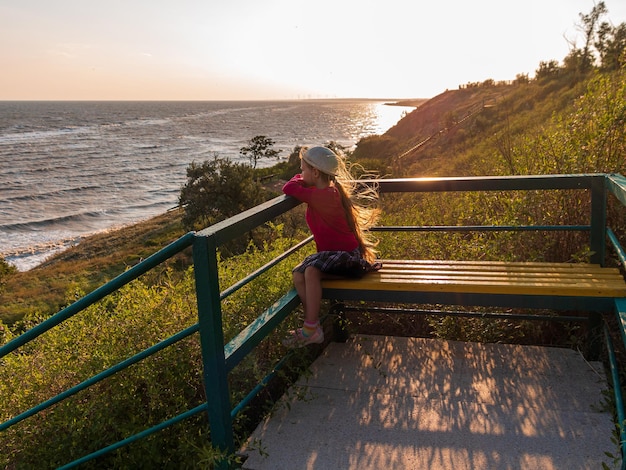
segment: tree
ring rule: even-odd
[[[179,206],[184,207],[183,223],[188,230],[207,226],[237,214],[264,201],[266,192],[259,182],[255,180],[253,171],[250,166],[220,158],[215,154],[213,160],[208,160],[200,165],[193,162],[187,167],[187,181],[181,190],[179,198]]]
[[[559,75],[560,68],[557,60],[551,60],[549,61],[541,61],[538,68],[535,72],[535,78],[538,80],[553,78]]]
[[[263,135],[259,135],[252,138],[248,143],[249,145],[240,149],[240,154],[243,156],[248,158],[252,167],[256,168],[258,160],[262,158],[268,158],[277,157],[280,152],[272,148],[276,141]]]
[[[518,85],[529,84],[530,82],[529,75],[526,73],[517,73],[514,82],[514,84]]]
[[[594,44],[600,56],[601,67],[605,70],[617,70],[626,63],[626,23],[622,23],[616,27],[612,27],[609,23],[605,22],[599,28],[596,41]]]
[[[583,71],[587,71],[593,66],[594,60],[591,49],[597,32],[600,26],[600,17],[608,13],[605,3],[602,1],[593,7],[591,12],[586,15],[579,13],[582,24],[580,27],[585,36],[585,42],[582,55],[583,59],[582,65]]]
[[[591,47],[596,46],[594,42],[597,35],[601,30],[605,28],[600,22],[600,18],[604,15],[608,13],[605,3],[602,1],[592,8],[591,12],[587,14],[579,13],[581,23],[577,25],[577,29],[583,33],[584,37],[584,45],[582,49],[577,48],[574,41],[570,41],[572,48],[565,61],[566,68],[571,71],[579,73],[585,73],[589,71],[593,68],[595,61],[594,52]]]

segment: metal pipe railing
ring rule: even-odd
[[[617,427],[619,430],[619,446],[622,457],[622,462],[621,469],[626,470],[626,415],[619,374],[619,368],[609,329],[605,321],[604,326],[604,331],[605,343],[608,355],[610,372],[613,384],[613,388],[617,420]]]
[[[561,225],[557,226],[551,225],[481,225],[453,226],[447,225],[443,226],[435,225],[430,226],[381,226],[373,227],[370,231],[383,232],[477,232],[487,232],[524,231],[591,231],[591,225]]]
[[[196,276],[196,294],[198,298],[198,323],[108,369],[0,425],[0,431],[13,425],[174,343],[199,331],[201,341],[207,402],[160,424],[68,464],[66,469],[117,449],[200,412],[208,412],[214,445],[226,451],[233,452],[232,420],[270,380],[284,363],[284,359],[235,407],[230,406],[228,392],[220,302],[312,241],[312,236],[306,239],[220,293],[216,255],[218,247],[296,207],[300,203],[292,198],[281,196],[196,233],[190,232],[119,276],[0,348],[1,358],[152,269],[182,250],[193,245]],[[376,227],[376,231],[436,231],[440,232],[471,231],[493,232],[498,231],[587,231],[591,233],[591,251],[595,252],[596,259],[604,258],[604,241],[607,236],[622,263],[626,268],[626,255],[613,231],[606,228],[606,197],[607,189],[626,206],[626,179],[620,175],[589,174],[585,175],[559,175],[394,179],[362,182],[377,185],[381,193],[413,192],[552,190],[591,190],[591,220],[589,225],[537,226],[526,225],[416,226]],[[626,345],[626,331],[622,334]]]
[[[3,423],[0,423],[0,431],[4,430],[17,423],[44,410],[45,409],[83,390],[148,357],[185,338],[198,331],[198,326],[197,324],[190,327],[127,359],[57,395],[26,411]]]

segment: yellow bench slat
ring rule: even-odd
[[[483,272],[485,271],[453,270],[435,270],[431,269],[417,270],[402,270],[390,268],[386,269],[383,268],[377,275],[384,276],[417,277],[423,278],[434,277],[441,277],[460,278],[465,277],[470,278],[477,276],[494,278],[537,279],[550,279],[559,280],[564,282],[588,279],[620,279],[619,272],[615,273],[607,272],[592,273],[574,272],[570,273],[558,272],[523,272],[502,271],[498,272],[492,271]]]
[[[622,285],[623,281],[610,277],[599,278],[589,277],[564,277],[528,276],[492,275],[477,274],[463,275],[448,275],[439,273],[435,273],[427,275],[406,275],[394,273],[383,273],[377,276],[372,276],[372,280],[378,278],[380,282],[387,282],[391,280],[410,282],[446,281],[459,283],[466,282],[507,282],[511,284],[516,284],[521,283],[526,284],[545,283],[543,284],[566,285],[570,284],[577,285],[592,284],[600,286],[609,284]]]
[[[399,260],[382,260],[383,268],[406,269],[418,270],[423,269],[438,269],[480,271],[500,271],[523,272],[576,272],[593,273],[612,272],[619,273],[618,268],[604,268],[598,265],[592,264],[581,264],[557,263],[495,262],[440,261],[418,260],[413,261]]]
[[[427,292],[460,292],[467,293],[500,294],[549,295],[573,296],[612,297],[626,297],[626,286],[617,284],[603,286],[570,284],[566,285],[558,285],[551,283],[514,283],[475,281],[463,283],[438,280],[414,280],[410,281],[394,279],[382,282],[372,281],[365,278],[360,280],[340,280],[324,281],[322,286],[341,289],[402,291],[411,290],[417,290]]]
[[[447,261],[426,260],[383,260],[383,269],[370,273],[361,279],[340,279],[323,281],[323,286],[340,289],[402,291],[412,290],[430,292],[542,295],[608,297],[626,297],[626,283],[618,268],[603,268],[598,265],[584,264],[520,262]]]
[[[434,260],[426,259],[408,260],[386,259],[379,260],[384,264],[409,265],[423,265],[436,266],[440,265],[463,266],[490,266],[535,267],[547,267],[568,268],[573,269],[595,267],[601,268],[599,264],[583,263],[544,262],[529,262],[509,261],[459,260]]]

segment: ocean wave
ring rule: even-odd
[[[103,189],[101,185],[87,185],[75,187],[43,192],[42,193],[3,197],[3,203],[9,203],[32,202],[44,200],[48,200],[55,197],[60,197],[71,196],[79,194],[83,195],[87,191],[95,191]],[[10,190],[15,188],[9,188]]]
[[[0,231],[9,232],[26,232],[39,231],[53,228],[59,226],[66,228],[70,226],[85,225],[91,223],[95,220],[108,216],[114,215],[114,210],[112,211],[90,211],[68,215],[58,216],[32,221],[4,224],[0,224]]]
[[[27,271],[36,267],[48,260],[54,255],[63,251],[79,243],[80,238],[76,238],[65,243],[58,243],[47,245],[37,245],[24,250],[6,254],[1,254],[2,258],[8,263],[16,267],[18,271]]]
[[[149,192],[154,196],[159,196],[158,198],[152,197],[146,197],[143,202],[137,201],[115,208],[86,211],[29,221],[0,224],[0,232],[12,233],[43,231],[53,229],[61,229],[67,231],[78,230],[82,232],[90,230],[106,228],[111,225],[111,220],[127,223],[135,222],[168,210],[177,206],[177,201],[172,196],[178,192],[156,189]],[[101,227],[101,222],[105,223],[107,227]]]
[[[0,145],[20,144],[37,141],[56,138],[65,137],[69,134],[89,133],[94,132],[94,128],[91,126],[70,126],[57,129],[49,130],[40,130],[0,134]]]
[[[5,251],[0,254],[7,262],[16,262],[32,257],[49,257],[51,253],[57,252],[64,249],[77,245],[84,237],[78,236],[47,242],[38,243],[27,247],[23,247]]]

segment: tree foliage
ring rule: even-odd
[[[580,23],[576,26],[583,36],[583,46],[579,48],[574,40],[570,40],[571,49],[564,61],[565,68],[573,72],[584,74],[588,73],[597,65],[604,70],[616,70],[626,63],[626,22],[614,27],[610,22],[601,19],[609,13],[605,3],[601,1],[594,6],[588,14],[579,13]]]
[[[600,21],[601,17],[608,13],[605,3],[601,1],[592,8],[591,12],[587,14],[579,13],[581,23],[578,27],[584,36],[584,43],[583,47],[577,55],[579,58],[577,65],[579,67],[579,71],[586,72],[591,69],[595,61],[592,48],[597,33],[601,25]]]
[[[254,177],[254,173],[251,167],[247,165],[219,158],[216,154],[212,160],[208,160],[199,165],[193,162],[187,167],[187,181],[181,190],[179,198],[179,205],[184,208],[183,224],[189,229],[195,229],[207,226],[239,213],[264,201],[266,197],[266,193],[262,186]]]
[[[598,51],[601,63],[601,68],[606,71],[612,71],[617,70],[626,64],[626,23],[622,23],[614,28],[610,24],[605,22],[599,28],[596,41],[595,46]]]
[[[240,154],[244,157],[248,158],[252,167],[256,168],[258,161],[262,158],[277,158],[280,152],[272,148],[276,141],[263,135],[259,135],[254,137],[249,141],[248,145],[240,149]]]
[[[535,72],[535,79],[540,80],[545,79],[557,76],[559,73],[560,69],[558,61],[554,60],[548,61],[541,61],[538,67]]]

